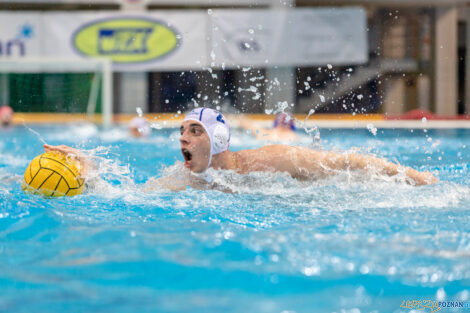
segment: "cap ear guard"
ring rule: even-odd
[[[229,134],[226,128],[220,125],[218,125],[214,128],[213,133],[212,141],[213,147],[213,154],[217,154],[222,152],[228,149],[229,139]]]

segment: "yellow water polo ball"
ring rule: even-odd
[[[82,193],[84,188],[84,180],[80,175],[80,162],[61,153],[49,151],[34,158],[27,168],[24,175],[24,182],[21,188],[26,192],[36,194],[40,194],[53,197],[66,196],[74,196]]]

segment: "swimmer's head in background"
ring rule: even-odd
[[[281,126],[288,128],[289,128],[294,131],[296,130],[294,118],[291,114],[282,112],[277,115],[273,125],[274,128]]]
[[[209,137],[210,141],[210,151],[209,167],[212,160],[212,156],[223,152],[229,149],[230,135],[230,129],[226,119],[221,113],[213,109],[209,108],[198,108],[193,110],[187,114],[184,120],[185,121],[191,120],[199,122],[207,133]]]
[[[0,109],[0,122],[2,126],[8,126],[12,122],[13,114],[13,109],[9,106],[1,106]]]
[[[130,132],[136,137],[144,137],[149,135],[151,131],[151,128],[149,122],[143,117],[135,117],[130,121],[129,128]]]

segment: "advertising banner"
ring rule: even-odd
[[[335,64],[358,64],[366,62],[368,58],[367,47],[366,20],[365,10],[358,8],[326,8],[322,9],[300,9],[279,11],[271,10],[215,10],[212,16],[212,60],[219,66],[234,67],[238,65],[251,66],[283,65],[288,66],[316,65]]]
[[[100,13],[87,13],[83,12],[67,13],[37,13],[25,18],[24,14],[0,13],[0,41],[10,40],[5,44],[5,53],[0,54],[0,58],[11,57],[47,57],[68,58],[79,57],[83,58],[108,57],[113,61],[113,68],[118,71],[199,69],[207,64],[207,42],[206,37],[207,21],[206,14],[198,12],[180,12],[171,12],[132,15],[106,12]],[[20,54],[10,42],[25,25],[30,25],[30,38],[22,38],[23,50]],[[8,18],[13,23],[7,23]]]
[[[10,58],[81,58],[110,57],[115,71],[164,71],[199,70],[209,67],[234,68],[241,66],[267,67],[276,65],[285,66],[302,66],[336,64],[359,64],[367,61],[366,17],[364,10],[357,8],[323,8],[318,9],[266,10],[256,9],[236,10],[192,11],[176,10],[128,14],[113,11],[87,12],[44,12],[40,13],[0,12],[0,60]]]

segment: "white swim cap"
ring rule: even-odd
[[[211,164],[212,156],[220,153],[225,151],[229,149],[230,133],[230,129],[228,124],[224,116],[219,112],[213,109],[209,108],[197,108],[188,113],[183,121],[192,120],[197,121],[201,123],[205,130],[208,134],[210,140],[211,148],[210,157],[208,167]]]
[[[129,127],[133,129],[136,129],[142,136],[146,136],[150,134],[151,130],[151,128],[149,123],[146,118],[140,117],[134,117],[130,122]]]

